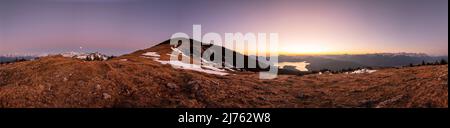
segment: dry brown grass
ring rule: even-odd
[[[402,108],[417,107],[439,107],[448,108],[448,66],[429,66],[395,69],[384,69],[372,74],[355,74],[315,75],[299,76],[283,75],[273,80],[260,80],[257,73],[237,73],[233,75],[221,76],[211,75],[187,70],[175,69],[168,65],[162,65],[157,62],[141,57],[142,53],[156,49],[147,49],[106,61],[99,61],[87,62],[74,59],[55,56],[42,58],[34,61],[21,62],[13,64],[0,66],[0,107],[127,107],[193,107],[197,108],[210,107],[398,107]]]

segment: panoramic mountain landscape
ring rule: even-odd
[[[245,0],[0,0],[0,108],[448,108],[448,0]]]
[[[171,52],[178,49],[165,42],[153,47],[109,59],[88,59],[77,56],[57,55],[50,55],[32,60],[0,65],[0,107],[171,107],[192,107],[196,108],[213,107],[283,107],[372,107],[376,108],[393,107],[448,107],[448,65],[428,65],[409,67],[385,68],[371,72],[365,71],[351,71],[343,73],[318,73],[301,76],[297,75],[279,75],[276,79],[268,80],[258,79],[258,73],[251,71],[239,70],[235,68],[219,69],[204,65],[195,66],[191,67],[189,63],[177,63],[178,65],[172,67],[168,58]]]

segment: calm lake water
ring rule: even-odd
[[[279,62],[277,66],[280,68],[283,68],[285,66],[295,66],[295,70],[296,69],[300,71],[307,71],[309,70],[305,67],[311,63],[308,63],[304,61],[305,62]]]

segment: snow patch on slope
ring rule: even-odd
[[[179,61],[170,61],[172,60],[166,61],[160,60],[160,56],[158,53],[154,52],[149,52],[142,54],[144,57],[153,59],[153,60],[158,62],[162,64],[169,64],[173,67],[177,69],[181,69],[190,70],[207,73],[209,74],[222,75],[226,75],[229,74],[225,72],[225,70],[217,68],[213,66],[209,65],[200,65],[190,64]],[[186,56],[185,54],[178,49],[174,48],[172,48],[172,50],[182,54],[182,56]],[[170,53],[169,55],[171,55]]]
[[[361,69],[359,70],[355,70],[357,71],[350,72],[350,74],[364,74],[368,73],[368,74],[376,72],[377,70],[362,69]]]
[[[158,53],[154,52],[149,52],[142,54],[145,56],[156,57],[160,57],[160,55]]]

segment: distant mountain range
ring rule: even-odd
[[[105,55],[98,52],[90,53],[71,52],[65,52],[67,53],[55,54],[56,55],[60,55],[64,57],[74,58],[84,60],[88,60],[88,61],[92,60],[96,60],[103,61],[112,58],[112,56]],[[6,55],[4,56],[0,56],[0,62],[13,62],[19,60],[30,60],[41,57],[46,57],[44,56],[20,56]],[[49,56],[53,56],[55,55],[51,55]],[[48,56],[47,54],[46,56]]]
[[[426,54],[420,53],[378,53],[374,54],[369,54],[347,55],[328,55],[306,56],[279,56],[279,62],[302,62],[304,61],[311,64],[306,67],[310,70],[320,70],[324,69],[335,70],[333,71],[351,68],[374,67],[392,67],[405,66],[411,64],[419,64],[423,62],[433,62],[437,61],[444,60],[448,61],[448,56],[430,56]]]
[[[189,38],[190,47],[182,48],[174,48],[170,44],[170,40],[167,40],[153,47],[146,49],[137,51],[133,54],[144,54],[147,52],[158,54],[160,56],[159,61],[169,61],[171,53],[175,50],[181,53],[189,58],[193,61],[200,58],[203,63],[208,63],[211,65],[223,65],[218,67],[223,67],[227,70],[250,71],[258,71],[267,70],[267,68],[260,68],[262,64],[262,67],[268,67],[269,64],[264,64],[266,63],[259,62],[255,56],[248,56],[232,50],[224,47],[208,44],[190,39]],[[222,60],[214,62],[208,62],[208,60],[214,60],[214,54],[209,58],[203,58],[202,54],[210,54],[214,52],[213,50],[221,50],[223,51],[221,56]],[[244,60],[243,64],[238,66],[237,61],[238,56]],[[249,67],[249,62],[254,62],[257,67]],[[226,60],[234,60],[231,62],[224,61]],[[230,53],[230,55],[226,56],[227,53]],[[231,56],[234,58],[227,58]]]
[[[10,62],[15,61],[21,59],[29,60],[37,57],[33,56],[0,56],[0,62]]]

